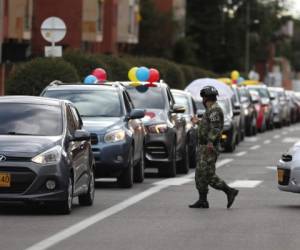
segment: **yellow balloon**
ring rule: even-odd
[[[134,82],[138,82],[138,80],[136,76],[136,73],[138,69],[138,67],[134,67],[130,69],[128,73],[128,77],[130,81]]]
[[[236,71],[232,71],[231,74],[231,79],[234,80],[238,80],[238,79],[240,76],[239,72],[235,70]]]
[[[135,87],[137,87],[141,85],[141,83],[139,82],[132,82],[131,81],[130,86]]]

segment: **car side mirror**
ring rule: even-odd
[[[197,110],[197,116],[198,118],[202,118],[205,112],[204,110]]]
[[[71,141],[81,141],[90,140],[91,138],[90,133],[84,130],[76,130],[74,134],[71,139]]]
[[[133,109],[130,113],[129,115],[129,119],[140,119],[144,117],[145,115],[145,110],[141,109]]]
[[[240,109],[234,109],[233,111],[233,115],[236,116],[240,115],[241,113]]]
[[[176,113],[184,113],[186,109],[184,109],[186,108],[180,105],[174,104],[173,109],[173,111],[171,112]]]

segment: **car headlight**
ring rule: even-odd
[[[123,130],[113,130],[115,131],[108,132],[104,137],[104,141],[107,143],[111,143],[123,141],[125,140],[125,131]]]
[[[149,133],[156,134],[166,133],[168,129],[168,128],[167,124],[158,124],[149,126],[148,125],[148,129]]]
[[[249,114],[249,110],[247,109],[244,110],[244,115],[248,116]]]
[[[38,164],[54,164],[59,162],[61,158],[62,151],[62,147],[58,145],[54,147],[32,158],[31,161]]]

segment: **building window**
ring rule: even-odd
[[[103,10],[104,0],[97,0],[97,14],[96,27],[97,33],[102,33],[103,29]]]
[[[25,12],[24,25],[24,31],[30,31],[31,27],[31,23],[30,8],[30,0],[26,0]]]

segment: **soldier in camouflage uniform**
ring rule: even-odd
[[[210,186],[218,190],[224,191],[227,196],[228,203],[227,208],[231,207],[238,192],[238,190],[231,188],[221,179],[215,173],[216,169],[215,165],[219,154],[218,149],[223,128],[224,118],[223,112],[219,105],[216,103],[218,92],[213,86],[207,86],[201,90],[200,94],[203,99],[203,103],[206,108],[206,111],[203,116],[199,128],[199,154],[198,163],[195,174],[196,187],[199,193],[199,200],[189,207],[193,208],[209,208],[209,204],[207,200],[208,186]]]

